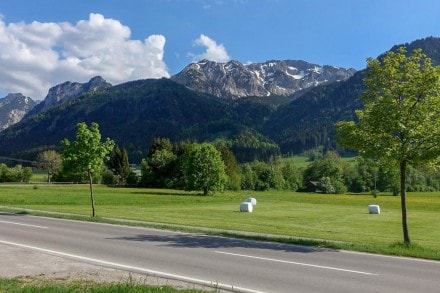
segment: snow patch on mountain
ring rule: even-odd
[[[243,64],[237,61],[230,61],[226,63],[221,63],[205,60],[203,60],[197,63],[193,63],[184,68],[181,72],[171,77],[171,79],[186,86],[191,89],[207,93],[224,98],[237,98],[251,96],[292,95],[298,91],[322,84],[345,80],[352,76],[356,71],[353,69],[347,69],[334,66],[312,64],[301,60],[273,60],[262,63],[253,63]]]

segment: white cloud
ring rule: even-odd
[[[113,84],[135,79],[169,77],[166,65],[163,60],[165,37],[161,35],[152,35],[142,41],[130,39],[131,32],[129,27],[123,25],[117,20],[105,18],[102,14],[90,14],[89,20],[80,20],[76,24],[66,23],[48,23],[34,22],[27,24],[23,22],[6,24],[0,17],[0,62],[1,66],[0,77],[0,92],[20,92],[33,98],[40,99],[44,97],[51,86],[68,80],[73,81],[85,81],[99,74]]]
[[[199,39],[195,40],[194,44],[198,46],[202,46],[206,48],[205,52],[201,54],[193,56],[193,61],[196,62],[205,59],[212,61],[221,62],[226,62],[230,60],[230,58],[223,44],[218,44],[213,40],[207,36],[206,36],[202,34],[201,35]]]

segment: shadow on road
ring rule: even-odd
[[[145,235],[128,236],[124,237],[108,238],[107,239],[130,241],[135,241],[156,242],[158,245],[165,246],[187,248],[214,248],[218,249],[223,248],[248,248],[267,249],[290,252],[310,253],[313,252],[337,252],[333,249],[308,246],[304,246],[271,242],[267,242],[233,238],[195,234],[160,235],[151,235],[143,234]]]

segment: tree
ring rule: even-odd
[[[399,168],[403,239],[408,246],[411,242],[408,229],[407,218],[406,193],[406,173],[408,165],[433,165],[439,161],[440,151],[440,78],[439,68],[433,67],[430,59],[419,49],[407,57],[405,48],[400,48],[395,52],[389,52],[381,60],[369,58],[364,82],[367,88],[362,97],[364,108],[355,112],[359,121],[337,122],[337,139],[341,145],[358,151],[363,157],[376,159],[382,166]]]
[[[63,169],[66,170],[78,173],[87,173],[90,189],[90,194],[92,209],[92,216],[95,217],[95,208],[93,192],[93,175],[96,173],[101,171],[104,163],[104,159],[108,159],[107,155],[111,152],[115,145],[113,141],[107,138],[105,142],[101,142],[101,136],[98,123],[93,122],[88,128],[86,123],[82,122],[77,124],[76,141],[71,142],[67,139],[63,139],[61,143],[64,148],[62,155],[63,163]]]
[[[126,184],[126,180],[131,170],[130,167],[127,152],[125,148],[120,149],[118,146],[115,146],[110,156],[110,158],[107,163],[108,168],[116,175],[118,176],[118,184],[120,185],[124,185]]]
[[[329,178],[331,184],[333,188],[329,188],[328,190],[332,190],[335,192],[325,192],[328,193],[345,193],[346,191],[345,183],[343,182],[344,168],[344,163],[336,152],[329,151],[321,158],[313,162],[304,170],[303,177],[304,182],[305,186],[309,181],[321,181],[322,178]]]
[[[190,152],[186,163],[185,174],[186,190],[203,190],[203,195],[207,195],[211,192],[223,190],[226,180],[225,166],[222,160],[220,152],[212,145],[207,143],[199,144]]]
[[[147,182],[147,186],[158,188],[170,188],[171,183],[175,174],[173,169],[176,164],[177,157],[174,153],[173,146],[168,138],[155,138],[152,143],[149,149],[147,159],[142,163],[148,165],[143,167],[143,170],[146,171],[144,174],[148,176],[144,182]]]
[[[38,154],[37,159],[37,164],[39,168],[48,170],[47,171],[47,175],[48,175],[47,179],[48,183],[51,183],[51,179],[53,175],[61,169],[62,163],[61,155],[57,152],[53,150],[48,150]]]
[[[235,156],[229,148],[222,146],[217,147],[217,148],[221,154],[222,160],[224,162],[225,166],[225,170],[227,177],[227,184],[226,182],[227,189],[233,190],[238,191],[236,190],[240,190],[241,182],[241,178],[240,167],[239,167]]]

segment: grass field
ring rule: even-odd
[[[410,236],[416,245],[410,249],[398,244],[402,239],[400,205],[400,198],[389,195],[380,195],[376,198],[366,194],[340,195],[332,195],[301,193],[281,191],[253,192],[227,192],[205,197],[194,193],[172,190],[113,188],[97,185],[95,189],[95,198],[98,220],[105,217],[201,227],[286,236],[294,238],[306,238],[330,240],[326,245],[341,248],[440,259],[440,193],[408,193],[408,211]],[[0,205],[5,206],[90,216],[91,211],[88,185],[71,185],[67,186],[53,185],[28,185],[16,186],[0,185]],[[251,196],[258,200],[253,213],[239,213],[239,203]],[[373,215],[368,213],[368,204],[380,204],[381,215]]]

